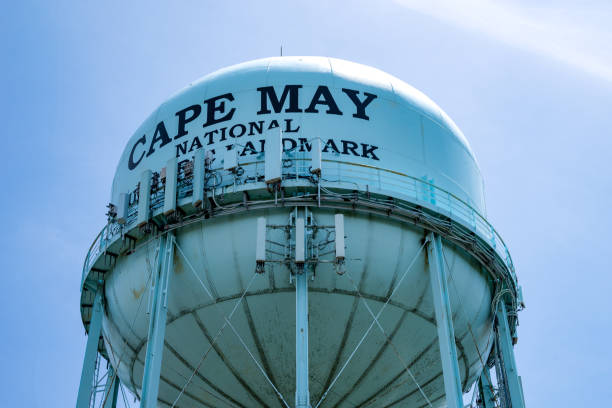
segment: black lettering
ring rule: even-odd
[[[220,129],[221,133],[221,136],[220,141],[225,141],[227,139],[226,136],[226,131],[227,127],[224,127]]]
[[[290,151],[296,148],[297,146],[297,142],[294,140],[290,138],[283,138],[282,142],[283,146],[283,151]],[[286,142],[290,143],[289,144],[289,146],[288,146]]]
[[[351,116],[369,121],[369,117],[365,113],[365,109],[377,96],[368,92],[364,92],[365,98],[363,101],[360,101],[358,96],[359,91],[343,88],[342,87],[342,91],[349,96],[349,97],[354,104],[356,108],[356,113]]]
[[[275,128],[278,128],[279,126],[279,124],[277,120],[272,120],[270,123],[269,127],[268,125],[268,130]]]
[[[258,134],[262,134],[264,121],[260,121],[256,122],[249,122],[249,131],[248,135],[251,136],[255,134],[254,131],[255,130],[256,130]]]
[[[236,124],[230,128],[229,134],[231,138],[242,137],[246,132],[246,126],[242,124]],[[240,133],[238,134],[236,134],[235,129],[238,129],[236,128],[240,129]]]
[[[245,156],[248,152],[250,155],[254,155],[258,153],[257,152],[252,142],[250,141],[248,141],[245,146],[243,150],[240,154],[240,156]]]
[[[227,93],[222,95],[212,98],[205,100],[204,102],[207,106],[207,120],[202,126],[205,127],[218,123],[226,121],[231,120],[234,114],[236,109],[232,108],[226,115],[220,117],[216,117],[216,113],[225,113],[225,101],[222,101],[223,98],[231,102],[235,99],[231,93]],[[217,105],[217,100],[219,102]]]
[[[289,96],[289,107],[285,109],[285,112],[294,113],[302,112],[298,105],[299,99],[298,100],[299,89],[303,85],[286,85],[283,90],[280,101],[275,92],[274,87],[270,86],[258,88],[256,89],[260,92],[261,100],[260,110],[257,113],[258,115],[263,114],[270,114],[271,112],[268,108],[268,99],[275,113],[280,113],[288,96]]]
[[[342,112],[339,110],[337,105],[327,86],[319,86],[315,92],[309,106],[305,111],[309,113],[318,113],[318,110],[316,109],[316,105],[327,105],[328,108],[326,112],[328,114],[342,115]]]
[[[217,131],[216,129],[205,133],[204,137],[208,137],[208,140],[207,145],[210,145],[214,143],[213,138],[213,134],[218,133],[218,129]]]
[[[193,140],[190,147],[189,152],[192,152],[194,149],[198,149],[202,147],[202,145],[198,137],[196,136]]]
[[[286,123],[285,132],[287,133],[291,133],[298,132],[300,128],[300,126],[299,126],[296,128],[292,129],[291,126],[292,119],[285,119],[285,125]]]
[[[151,142],[150,147],[146,155],[148,157],[155,152],[155,146],[156,142],[161,141],[159,148],[161,148],[167,144],[172,142],[168,135],[164,122],[163,121],[158,123],[155,131],[154,136]]]
[[[331,148],[335,153],[340,154],[340,153],[333,139],[329,139],[326,144],[322,151],[323,152],[328,152],[328,149]]]
[[[188,134],[185,128],[186,124],[194,120],[200,115],[201,111],[201,105],[192,105],[176,113],[176,116],[178,116],[178,129],[177,134],[173,139],[177,139]],[[191,112],[191,116],[187,117],[187,112]]]
[[[181,154],[186,154],[187,152],[187,145],[188,141],[186,139],[185,141],[176,145],[176,155],[177,159]]]
[[[308,142],[306,138],[299,138],[300,147],[299,151],[302,152],[306,151],[310,152],[312,148],[312,145],[309,143]]]
[[[143,135],[142,137],[137,140],[131,150],[128,160],[128,166],[129,170],[133,170],[140,163],[143,158],[145,154],[144,150],[139,158],[135,161],[134,160],[134,155],[136,147],[140,144],[146,145],[146,135]]]
[[[260,144],[260,151],[262,154],[265,150],[264,151],[265,143],[265,139],[261,139],[259,140]]]
[[[354,142],[351,141],[341,140],[342,146],[343,144],[343,149],[342,154],[348,155],[349,153],[348,154],[349,151],[354,155],[358,157],[361,155],[355,150],[358,148],[358,144]]]
[[[362,154],[361,156],[365,158],[369,158],[368,155],[370,155],[372,159],[377,160],[381,160],[376,156],[377,155],[373,152],[378,149],[378,147],[365,144],[362,143]]]

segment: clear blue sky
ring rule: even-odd
[[[79,315],[79,287],[82,262],[90,242],[103,225],[114,169],[127,139],[148,114],[177,89],[218,68],[250,59],[278,55],[281,43],[286,55],[327,55],[375,66],[414,85],[435,100],[456,122],[471,142],[485,178],[489,217],[509,245],[526,298],[527,308],[520,316],[519,340],[516,355],[529,407],[606,406],[612,398],[612,319],[610,314],[612,203],[612,34],[609,30],[612,12],[609,2],[537,1],[483,0],[449,1],[373,1],[243,2],[45,1],[6,1],[0,14],[0,111],[2,127],[0,172],[2,179],[0,252],[0,407],[73,407],[77,391],[85,338]]]

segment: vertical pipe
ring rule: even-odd
[[[119,379],[111,365],[108,370],[107,377],[107,381],[105,386],[104,399],[105,397],[103,408],[116,408],[119,386]]]
[[[503,364],[502,365],[507,387],[507,391],[511,404],[512,408],[525,408],[523,400],[521,385],[517,369],[514,355],[511,335],[507,319],[507,314],[505,304],[503,300],[501,300],[497,309],[497,335]]]
[[[296,385],[295,404],[296,408],[310,408],[309,383],[308,346],[308,274],[304,264],[305,260],[306,235],[305,232],[305,219],[298,215],[296,208],[295,234],[296,240],[295,246],[296,250],[295,258],[297,267],[297,271],[295,279],[296,291]]]
[[[448,408],[463,408],[463,399],[459,371],[451,309],[447,284],[445,265],[442,253],[442,245],[440,236],[433,233],[429,233],[428,255],[430,276],[438,337],[443,370],[443,374],[447,404]]]
[[[84,358],[80,383],[76,405],[77,408],[88,408],[90,404],[91,394],[93,385],[98,348],[99,340],[101,332],[101,328],[103,312],[102,298],[103,294],[103,288],[98,285],[95,295],[92,307],[92,311],[85,354]]]
[[[174,237],[171,232],[166,235],[160,236],[160,243],[158,259],[155,272],[159,276],[155,281],[148,334],[148,338],[145,361],[142,385],[142,398],[140,408],[156,408],[158,395],[164,344],[168,304],[168,290],[170,278],[173,272],[174,256]]]
[[[303,270],[295,276],[296,288],[296,408],[310,408],[309,389],[308,344],[308,278],[306,270]]]

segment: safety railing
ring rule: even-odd
[[[515,282],[516,277],[512,260],[506,245],[492,225],[472,206],[455,195],[425,180],[396,171],[365,165],[335,160],[322,160],[322,174],[319,180],[321,187],[328,188],[341,185],[353,184],[355,190],[374,192],[378,190],[399,199],[421,205],[448,216],[452,219],[459,222],[489,244],[505,264]],[[261,188],[264,176],[265,163],[262,159],[253,162],[241,164],[239,169],[231,172],[219,168],[207,170],[204,186],[208,190],[212,190],[216,193],[225,192],[238,186],[258,183],[252,188]],[[128,210],[128,222],[122,226],[112,222],[105,226],[96,238],[86,256],[83,272],[83,280],[97,259],[121,234],[121,229],[127,231],[134,227],[137,203]],[[285,153],[283,163],[283,181],[306,179],[316,182],[310,167],[310,159],[303,154],[292,155]],[[178,193],[179,200],[191,194],[192,188],[187,181]],[[155,200],[151,200],[152,211],[163,205],[163,194],[157,194]]]
[[[355,183],[358,190],[363,191],[366,186],[369,191],[378,190],[400,194],[397,198],[425,205],[441,213],[446,214],[452,219],[460,222],[479,236],[490,245],[504,262],[516,281],[513,263],[508,249],[502,238],[491,224],[474,208],[469,204],[455,195],[425,180],[395,171],[369,166],[337,161],[329,162],[329,166],[324,166],[322,180],[330,182]]]

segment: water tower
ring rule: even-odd
[[[112,188],[107,223],[93,242],[85,260],[81,285],[81,315],[88,338],[76,408],[97,404],[114,407],[120,383],[140,398],[140,407],[439,407],[464,407],[463,396],[476,383],[479,407],[525,407],[513,353],[521,294],[508,248],[486,218],[482,176],[470,145],[452,120],[430,99],[402,81],[376,69],[346,61],[319,57],[281,57],[257,60],[222,69],[189,85],[159,106],[131,137],[118,164]],[[104,380],[95,373],[105,359],[109,368]]]

